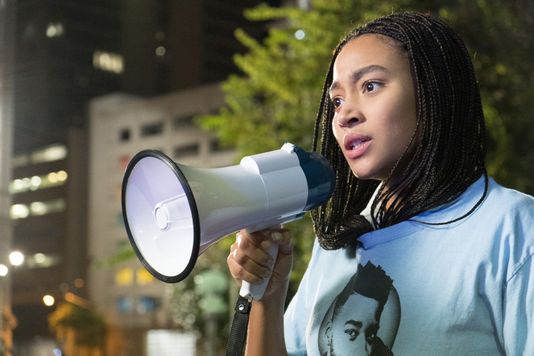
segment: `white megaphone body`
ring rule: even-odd
[[[256,231],[303,217],[304,212],[323,204],[331,195],[334,188],[334,173],[325,159],[317,153],[309,153],[290,143],[286,143],[278,150],[244,157],[238,165],[220,168],[196,168],[177,164],[161,152],[150,150],[142,151],[133,157],[127,168],[122,185],[122,210],[128,236],[136,254],[144,265],[156,278],[169,283],[181,281],[191,272],[199,255],[220,238],[244,228],[250,231]],[[261,298],[267,284],[268,280],[256,286],[243,283],[240,293],[243,297]],[[278,253],[274,243],[270,252],[273,257]]]

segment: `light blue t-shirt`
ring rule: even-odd
[[[467,189],[455,202],[390,227],[367,233],[360,238],[361,247],[354,251],[343,249],[332,251],[323,250],[316,241],[310,263],[297,292],[287,309],[284,322],[286,346],[290,355],[455,355],[534,355],[534,267],[532,259],[534,252],[534,198],[516,191],[504,188],[490,179],[488,196],[473,214],[457,222],[444,225],[428,225],[420,222],[434,223],[450,221],[467,213],[482,196],[485,182],[482,177]]]

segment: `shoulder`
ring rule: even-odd
[[[506,215],[511,216],[515,216],[522,219],[527,223],[534,224],[534,197],[516,190],[505,187],[496,182],[490,177],[488,193],[485,203],[483,205],[486,209],[495,211],[496,216]]]

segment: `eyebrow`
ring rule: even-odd
[[[360,329],[363,325],[363,323],[361,321],[349,320],[345,322],[345,326],[346,325],[348,324]]]
[[[389,71],[385,67],[378,65],[369,65],[353,72],[350,76],[350,81],[352,85],[356,83],[365,75],[369,73],[378,71],[388,73]],[[334,81],[328,90],[328,93],[330,93],[334,90],[339,88],[340,86],[339,82],[338,81]]]

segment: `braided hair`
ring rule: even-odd
[[[453,220],[434,224],[447,224],[464,218],[472,213],[482,202],[488,191],[488,180],[484,162],[486,150],[486,133],[479,91],[472,63],[464,43],[452,29],[442,22],[430,16],[416,13],[397,13],[380,18],[350,32],[341,41],[335,49],[323,87],[323,92],[315,125],[313,148],[328,159],[336,173],[336,186],[332,197],[326,204],[312,212],[314,227],[321,246],[325,249],[336,249],[348,246],[356,246],[358,237],[376,228],[387,227],[413,217],[420,213],[453,201],[461,195],[467,187],[483,175],[485,180],[484,194],[467,213]],[[408,56],[416,99],[416,128],[409,147],[399,159],[382,185],[373,180],[361,180],[354,176],[343,155],[331,130],[334,108],[329,98],[328,89],[332,83],[334,63],[339,53],[348,42],[364,34],[373,34],[386,36],[402,54]],[[360,214],[378,188],[371,206],[372,225]]]

